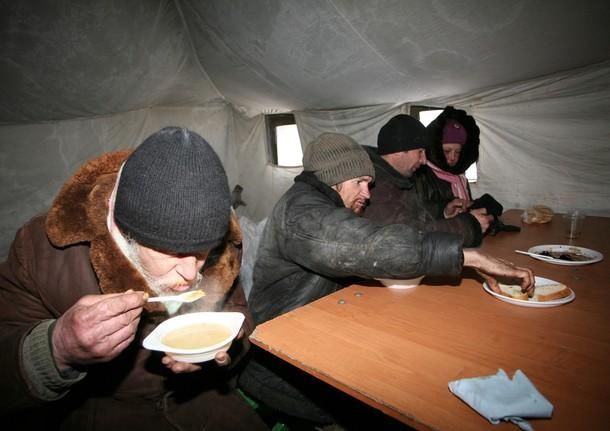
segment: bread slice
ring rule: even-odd
[[[571,294],[571,290],[563,284],[559,283],[548,284],[536,286],[532,297],[530,298],[527,292],[522,292],[520,285],[511,285],[499,283],[500,293],[505,296],[515,299],[537,301],[541,302],[554,300],[566,297]]]
[[[559,283],[554,283],[552,284],[548,284],[537,286],[535,288],[534,294],[532,299],[538,301],[547,301],[554,300],[566,297],[570,295],[571,291],[568,287],[563,284]]]
[[[501,283],[497,283],[499,284],[500,292],[503,295],[514,299],[525,300],[529,300],[529,296],[528,296],[527,292],[521,292],[521,286],[517,285],[510,285]]]

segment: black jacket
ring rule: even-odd
[[[375,168],[375,182],[371,188],[371,196],[370,203],[364,213],[364,217],[374,222],[383,224],[398,223],[404,223],[425,232],[450,232],[461,236],[464,247],[475,247],[480,245],[483,237],[480,225],[474,216],[468,213],[464,213],[452,218],[445,219],[442,214],[442,209],[435,206],[430,202],[422,199],[416,189],[414,180],[399,173],[377,153],[377,149],[373,147],[364,147],[369,155]]]

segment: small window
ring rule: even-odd
[[[419,114],[419,120],[423,125],[427,127],[436,117],[442,113],[442,109],[429,109],[431,110],[420,111]]]
[[[428,126],[443,110],[438,108],[433,107],[417,106],[411,106],[410,111],[411,115],[419,120],[424,126]],[[476,161],[465,171],[465,175],[469,183],[476,183],[478,176]]]
[[[444,110],[441,108],[422,106],[411,106],[409,110],[410,115],[419,120],[426,127]]]
[[[293,114],[274,114],[265,116],[267,129],[269,156],[270,154],[270,161],[273,165],[281,167],[297,167],[302,165],[302,148],[295,120]]]
[[[478,178],[477,163],[476,165],[476,162],[469,166],[465,172],[465,176],[469,183],[476,183]]]

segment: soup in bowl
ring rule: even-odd
[[[228,350],[233,340],[237,335],[243,323],[245,316],[238,312],[198,312],[178,316],[168,319],[156,327],[143,341],[143,345],[146,349],[164,352],[178,361],[193,363],[204,362],[213,359],[216,353]]]

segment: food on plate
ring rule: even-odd
[[[534,295],[532,299],[538,301],[548,301],[562,298],[566,297],[570,295],[571,291],[568,287],[563,284],[559,283],[555,283],[551,284],[548,284],[535,287]]]
[[[526,300],[530,299],[527,292],[522,292],[522,289],[520,285],[510,285],[502,283],[498,283],[500,290],[500,294],[515,299]]]
[[[590,258],[581,254],[573,252],[563,251],[556,251],[543,250],[539,254],[557,259],[569,261],[585,261],[590,259]]]
[[[527,292],[522,292],[520,285],[511,285],[499,283],[500,293],[505,296],[515,299],[524,300],[537,301],[541,302],[559,299],[569,296],[571,291],[568,287],[561,283],[556,283],[540,285],[535,287],[532,297],[529,297]]]
[[[552,209],[546,206],[541,205],[537,205],[526,209],[524,211],[522,214],[522,219],[524,222],[529,224],[534,223],[546,223],[552,220],[554,213]]]

